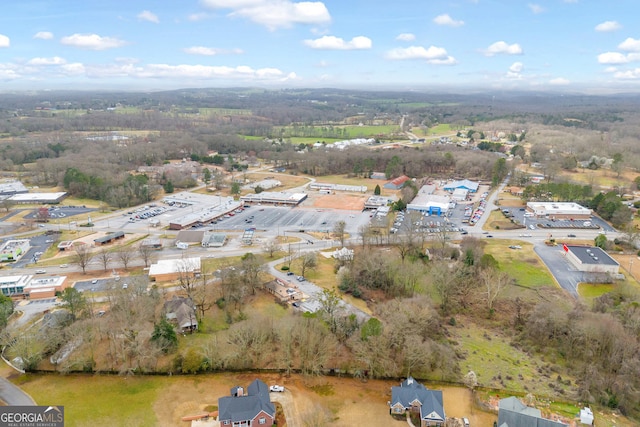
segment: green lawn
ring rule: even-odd
[[[578,294],[587,302],[591,303],[597,298],[605,294],[610,292],[615,289],[615,284],[596,284],[580,283],[578,287]]]
[[[538,257],[533,250],[533,245],[514,240],[506,240],[496,239],[486,244],[485,253],[490,254],[498,261],[500,269],[506,272],[516,279],[518,285],[530,288],[537,288],[547,286],[556,286],[556,282],[544,264]],[[520,245],[522,249],[513,250],[508,248],[511,245]]]
[[[70,376],[47,375],[41,376],[24,375],[17,384],[33,397],[39,405],[65,405],[65,426],[156,426],[158,422],[152,404],[157,398],[166,379],[162,377]]]

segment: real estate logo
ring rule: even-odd
[[[64,406],[2,406],[0,409],[0,427],[64,427]]]

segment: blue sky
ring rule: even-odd
[[[47,89],[104,89],[149,90],[194,87],[325,87],[371,89],[515,89],[599,93],[640,91],[640,3],[636,0],[451,0],[326,0],[322,1],[268,0],[25,0],[4,2],[0,16],[0,90]]]

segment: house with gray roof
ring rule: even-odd
[[[519,400],[515,396],[499,400],[498,427],[559,427],[568,426],[566,424],[543,418],[540,410],[525,405]]]
[[[409,377],[399,385],[392,387],[392,397],[390,403],[390,414],[404,414],[408,411],[416,412],[420,413],[421,427],[434,426],[444,426],[446,418],[443,403],[443,396],[442,391],[428,389],[411,377]]]
[[[276,411],[274,405],[270,400],[268,385],[256,378],[249,386],[245,392],[244,388],[237,386],[231,389],[231,395],[222,397],[218,399],[218,419],[220,426],[228,426],[257,427],[264,426],[269,427],[273,425]]]

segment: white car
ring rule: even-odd
[[[44,270],[37,270],[36,269],[35,274],[44,274],[47,272]]]
[[[284,386],[277,385],[273,385],[269,387],[270,391],[271,392],[284,392]]]
[[[68,264],[62,264],[58,267],[63,268],[67,268],[68,266]]]

